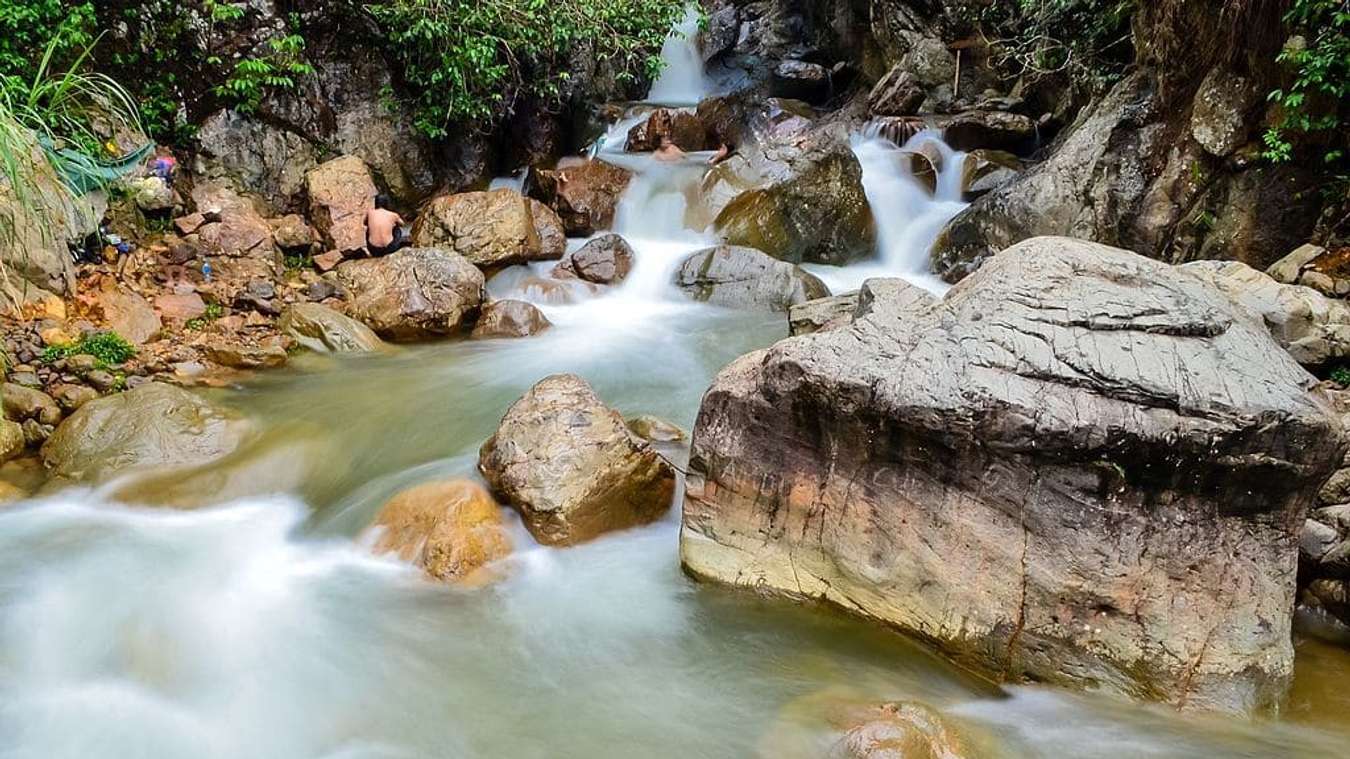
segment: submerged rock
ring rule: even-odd
[[[362,353],[384,351],[389,347],[369,328],[360,322],[325,306],[315,303],[298,303],[286,309],[278,323],[279,329],[299,342],[301,346],[317,352],[348,353]]]
[[[540,236],[534,213],[536,206],[530,200],[509,188],[483,192],[471,192],[437,197],[424,206],[412,229],[411,236],[414,245],[422,247],[444,247],[464,256],[470,263],[482,267],[492,267],[558,258],[562,252],[552,240],[550,245]]]
[[[406,248],[385,257],[345,262],[337,268],[338,279],[349,292],[350,300],[349,313],[383,337],[396,340],[407,340],[452,334],[462,330],[476,318],[483,299],[484,278],[482,272],[463,257],[449,250],[440,248]]]
[[[615,234],[608,234],[589,241],[578,250],[564,257],[552,271],[552,276],[559,278],[576,278],[597,284],[608,285],[616,284],[624,280],[632,269],[635,257],[633,249],[623,238]]]
[[[1290,630],[1301,514],[1346,450],[1340,425],[1311,377],[1219,291],[1182,271],[1121,250],[1062,238],[1039,238],[1003,252],[940,302],[899,289],[872,302],[849,327],[793,338],[739,359],[721,373],[706,393],[693,436],[681,541],[682,562],[694,576],[806,598],[818,598],[921,636],[967,666],[1010,680],[1032,679],[1166,701],[1185,707],[1249,713],[1278,705],[1293,675]]]
[[[537,541],[549,545],[571,545],[589,540],[607,532],[643,525],[660,518],[670,507],[674,486],[674,470],[645,442],[627,428],[620,414],[602,403],[585,381],[573,375],[554,375],[539,382],[509,408],[497,431],[480,450],[479,468],[494,491],[521,513],[525,524]]]
[[[844,757],[851,759],[964,759],[968,756],[957,733],[946,725],[941,715],[929,707],[917,702],[908,701],[885,704],[879,707],[863,722],[849,729],[843,739]]]
[[[733,308],[769,310],[786,312],[792,306],[829,295],[829,290],[821,280],[797,266],[775,259],[760,251],[750,248],[724,245],[694,253],[682,262],[675,276],[675,285],[695,300]]]
[[[196,465],[219,459],[237,448],[251,429],[246,421],[209,403],[198,395],[170,385],[152,382],[131,390],[85,403],[50,436],[41,451],[43,461],[54,478],[71,481],[100,482],[129,471],[163,467]]]
[[[510,338],[525,337],[537,334],[549,328],[552,324],[537,307],[530,303],[518,300],[502,300],[493,302],[485,306],[470,336],[475,339]]]
[[[497,504],[481,486],[465,480],[426,483],[399,492],[382,507],[373,525],[374,551],[378,554],[393,553],[403,560],[414,563],[436,580],[462,583],[481,578],[481,571],[486,565],[510,555],[511,545]]]

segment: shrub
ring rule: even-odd
[[[1296,0],[1284,18],[1286,25],[1303,34],[1286,45],[1276,60],[1292,70],[1293,80],[1288,87],[1271,92],[1268,99],[1279,106],[1278,120],[1264,133],[1265,157],[1273,162],[1284,162],[1293,159],[1295,135],[1332,135],[1332,141],[1322,154],[1323,163],[1332,164],[1345,160],[1345,139],[1342,112],[1350,95],[1350,0]]]
[[[49,346],[43,353],[41,357],[44,362],[51,363],[63,358],[75,355],[89,355],[97,359],[100,366],[111,366],[124,363],[135,355],[137,349],[114,331],[93,333],[84,337],[72,344]]]
[[[633,79],[657,74],[661,63],[657,53],[672,26],[685,13],[682,0],[384,0],[370,0],[363,8],[380,23],[389,52],[399,63],[416,111],[415,127],[432,138],[445,137],[453,125],[475,122],[480,129],[488,129],[511,110],[517,98],[533,95],[556,101],[563,93],[576,53],[584,50],[614,67],[621,78]]]
[[[0,88],[10,90],[26,88],[36,75],[44,56],[49,56],[55,66],[67,65],[80,56],[94,42],[95,14],[93,2],[71,2],[67,0],[0,0]]]

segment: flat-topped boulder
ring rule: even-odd
[[[483,192],[471,192],[440,196],[425,204],[412,229],[411,238],[414,245],[422,247],[439,247],[454,251],[479,267],[495,267],[541,260],[555,260],[563,254],[562,222],[544,205],[508,188]],[[548,214],[549,218],[536,221],[536,214]]]
[[[818,278],[798,266],[779,260],[752,248],[724,245],[697,252],[685,258],[675,273],[675,285],[693,299],[717,305],[748,310],[788,311],[793,306],[830,295],[828,287]]]
[[[1012,681],[1033,680],[1159,700],[1189,708],[1253,712],[1277,706],[1293,676],[1290,631],[1302,516],[1347,449],[1340,424],[1316,383],[1261,327],[1218,289],[1185,271],[1118,249],[1062,238],[1037,238],[1004,251],[940,300],[896,286],[874,293],[851,325],[792,338],[738,360],[721,372],[706,395],[693,433],[681,542],[683,565],[695,576],[801,598],[820,599],[919,636],[966,666]]]

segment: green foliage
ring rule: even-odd
[[[1296,135],[1333,135],[1333,141],[1322,153],[1322,160],[1330,165],[1346,158],[1343,113],[1350,95],[1350,0],[1295,0],[1284,18],[1285,23],[1303,35],[1290,41],[1276,60],[1292,71],[1293,81],[1289,86],[1270,92],[1269,100],[1279,106],[1278,121],[1263,134],[1264,157],[1276,163],[1293,160]]]
[[[89,355],[97,359],[98,365],[104,368],[124,363],[135,355],[136,350],[129,342],[114,332],[109,331],[90,334],[71,344],[50,346],[42,353],[41,360],[47,363],[51,363],[63,358],[75,355]]]
[[[199,331],[203,329],[211,322],[221,318],[224,314],[224,308],[218,303],[212,302],[206,304],[204,312],[202,316],[187,320],[184,325],[186,329],[194,331]]]
[[[413,93],[417,129],[434,139],[447,136],[452,126],[473,122],[486,130],[511,109],[518,97],[535,96],[554,101],[562,96],[577,55],[590,55],[628,80],[659,73],[659,49],[672,26],[684,13],[684,0],[389,0],[372,0],[363,7],[382,27],[389,51],[401,65],[404,82]]]
[[[244,58],[236,63],[226,82],[215,89],[218,95],[232,102],[235,108],[247,114],[255,111],[268,91],[293,89],[300,77],[314,73],[313,67],[304,60],[305,39],[298,34],[291,34],[284,37],[273,39],[267,43],[269,50],[265,55]]]
[[[65,65],[82,56],[84,51],[94,42],[95,14],[93,2],[71,2],[67,0],[0,0],[0,88],[7,90],[21,90],[27,87],[37,72],[39,62],[47,55],[58,65]]]
[[[965,20],[974,24],[991,42],[995,64],[1011,78],[1023,77],[1030,82],[1050,75],[1064,75],[1072,83],[1094,93],[1102,91],[1119,79],[1133,58],[1129,22],[1136,8],[1136,0],[1017,0],[1013,2],[986,3],[977,9],[964,5],[959,9],[966,14]]]
[[[1337,384],[1344,388],[1350,386],[1350,367],[1344,366],[1340,366],[1330,372],[1330,379]]]

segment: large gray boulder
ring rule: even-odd
[[[818,278],[795,265],[779,260],[752,248],[723,245],[697,252],[684,259],[675,275],[675,285],[695,300],[733,308],[786,312],[793,306],[830,295],[827,286]]]
[[[494,267],[540,260],[557,260],[564,253],[565,239],[561,223],[554,212],[541,203],[508,189],[438,196],[424,206],[412,229],[411,236],[414,245],[449,248],[479,267]],[[556,239],[550,241],[541,236],[536,215],[547,215],[545,229],[556,230]]]
[[[1313,379],[1225,295],[1187,272],[1120,250],[1062,237],[1027,240],[997,256],[940,301],[895,287],[876,297],[850,326],[789,339],[737,360],[720,374],[705,397],[693,435],[681,540],[682,563],[695,576],[800,598],[820,599],[922,637],[965,665],[1009,681],[1029,679],[1160,700],[1190,708],[1250,712],[1276,707],[1290,683],[1293,665],[1290,625],[1302,515],[1347,449],[1340,424]]]
[[[495,493],[519,511],[526,526],[538,542],[551,545],[568,545],[587,541],[609,531],[639,526],[660,518],[670,507],[674,486],[674,470],[649,444],[630,431],[617,411],[604,405],[585,381],[573,375],[554,375],[539,382],[507,410],[496,433],[480,449],[479,468]]]
[[[41,449],[42,460],[55,480],[102,483],[115,475],[171,467],[188,467],[218,460],[236,449],[250,433],[251,425],[239,416],[211,404],[196,394],[163,383],[150,383],[134,389],[88,402],[58,427]]]
[[[350,294],[349,314],[368,326],[385,339],[408,340],[453,334],[463,330],[475,320],[483,301],[484,279],[482,272],[457,253],[443,248],[406,248],[388,256],[345,262],[337,268],[337,277]]]

